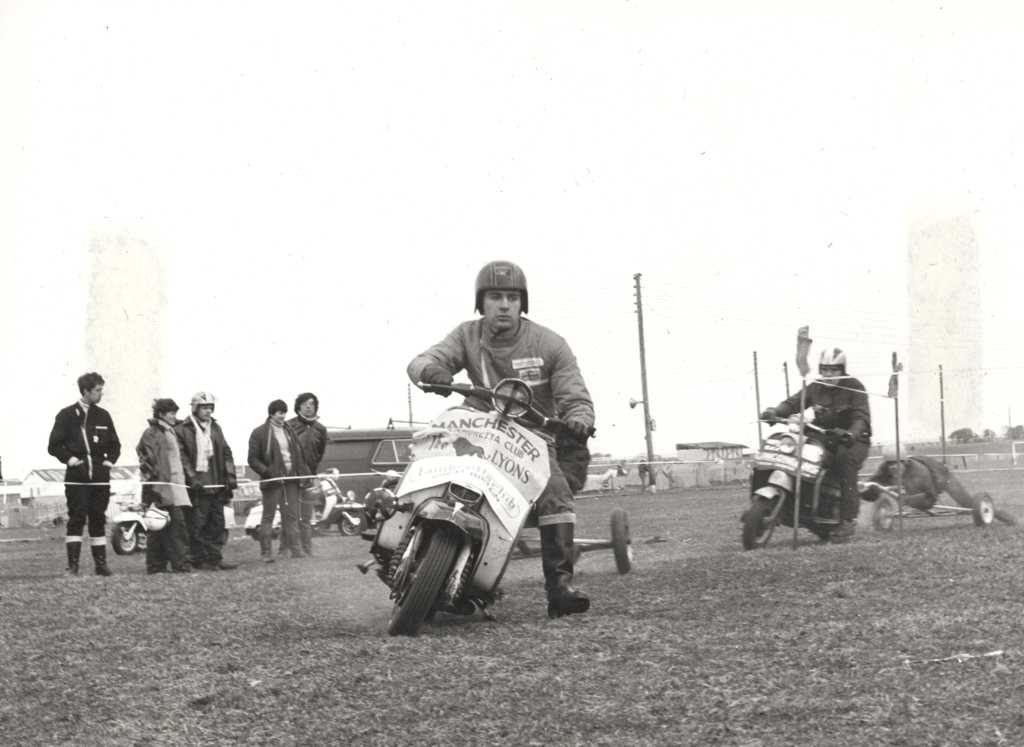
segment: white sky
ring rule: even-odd
[[[529,277],[532,318],[566,336],[577,355],[598,409],[596,450],[631,456],[644,450],[642,411],[627,404],[641,395],[632,275],[643,273],[649,380],[656,450],[669,455],[680,440],[755,440],[752,351],[759,350],[763,406],[782,398],[782,360],[793,361],[796,327],[808,323],[816,341],[848,348],[853,369],[873,391],[885,392],[890,351],[906,352],[906,236],[920,216],[971,215],[980,247],[986,372],[983,410],[970,427],[1002,430],[1009,408],[1024,422],[1020,309],[1021,243],[1024,17],[1015,4],[864,2],[836,12],[813,2],[753,2],[377,3],[43,2],[0,2],[0,376],[6,401],[0,436],[5,478],[54,463],[44,449],[54,412],[75,399],[77,374],[98,368],[130,463],[152,392],[186,401],[197,388],[219,395],[218,418],[239,455],[271,399],[314,390],[327,425],[375,426],[407,415],[405,363],[472,313],[472,282],[482,263],[500,257],[521,263]],[[130,366],[138,347],[93,342],[94,356],[86,355],[90,241],[143,242],[158,253],[164,282],[119,263],[105,268],[104,287],[125,288],[110,296],[109,314],[164,351],[147,381]],[[872,401],[880,440],[892,439],[892,404]],[[414,417],[424,419],[448,403],[414,391]],[[950,299],[950,313],[978,300]],[[934,345],[957,345],[935,331]],[[931,388],[932,374],[912,375]]]

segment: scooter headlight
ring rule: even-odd
[[[477,506],[482,501],[483,496],[476,492],[455,483],[449,483],[446,497],[450,498],[468,507],[473,508]]]
[[[795,453],[797,444],[796,445],[796,440],[787,436],[779,439],[778,442],[778,450],[782,453],[787,454],[791,454]]]

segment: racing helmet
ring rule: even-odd
[[[528,294],[527,281],[524,273],[520,267],[514,263],[502,260],[489,262],[481,269],[477,276],[475,286],[475,311],[482,313],[482,307],[483,293],[488,290],[512,290],[519,291],[521,295],[521,312],[528,313]]]
[[[843,375],[846,375],[847,358],[845,353],[841,348],[835,347],[822,350],[819,361],[819,374],[822,366],[832,366],[841,367]]]
[[[190,403],[193,413],[200,406],[209,405],[207,406],[215,407],[216,403],[216,398],[211,392],[201,391],[194,394]]]
[[[143,514],[142,519],[142,523],[148,531],[157,532],[165,528],[169,522],[170,518],[169,512],[160,508],[154,503],[149,505]]]

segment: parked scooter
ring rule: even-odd
[[[519,534],[551,475],[546,442],[524,425],[556,432],[564,427],[564,422],[545,416],[532,406],[533,393],[525,381],[505,378],[492,389],[461,384],[418,384],[424,391],[445,394],[452,392],[490,403],[495,411],[483,412],[460,406],[447,410],[432,421],[430,427],[414,435],[412,449],[414,460],[406,469],[395,491],[396,501],[383,517],[376,532],[363,534],[372,541],[371,560],[358,566],[364,573],[376,564],[379,577],[390,589],[395,603],[387,631],[392,635],[415,635],[423,621],[437,612],[467,615],[495,603],[497,590]]]
[[[352,489],[343,493],[335,480],[341,474],[335,469],[327,471],[332,477],[323,476],[315,478],[315,482],[303,488],[301,499],[317,503],[313,518],[312,527],[315,534],[328,534],[335,525],[343,536],[351,536],[358,534],[366,524],[365,507],[356,497]],[[251,508],[246,517],[245,526],[245,533],[258,542],[263,510],[262,504],[258,503]],[[279,508],[275,513],[272,525],[272,537],[277,540],[280,534],[281,516]]]
[[[145,507],[140,504],[125,507],[115,515],[110,522],[112,526],[110,538],[111,545],[115,553],[119,555],[127,555],[138,552],[143,553],[147,548],[147,532],[143,519]],[[225,527],[224,534],[224,542],[228,542],[230,529],[235,527],[233,507],[229,504],[224,506]]]

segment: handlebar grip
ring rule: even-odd
[[[417,387],[423,391],[429,393],[449,394],[454,390],[454,386],[450,384],[437,384],[422,382],[416,382]]]

